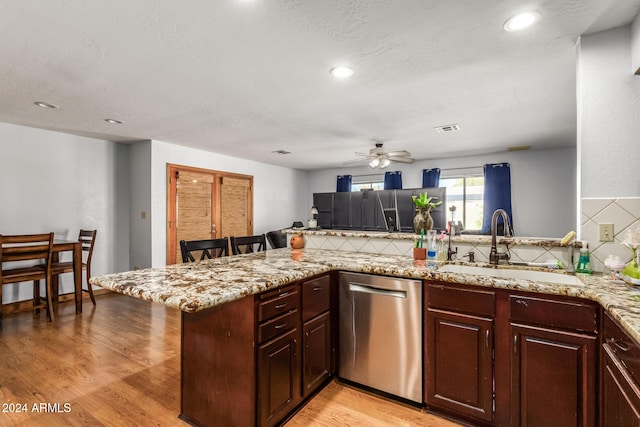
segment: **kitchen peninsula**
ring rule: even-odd
[[[309,289],[321,289],[330,281],[335,286],[334,275],[338,270],[424,280],[426,285],[441,292],[451,289],[459,293],[469,288],[486,297],[488,291],[495,292],[494,328],[491,336],[496,344],[496,366],[504,363],[505,369],[496,369],[496,405],[495,416],[488,414],[481,423],[477,415],[461,413],[460,419],[488,425],[509,425],[514,415],[508,378],[509,346],[504,350],[502,333],[508,331],[509,301],[519,304],[560,302],[562,307],[593,311],[596,320],[607,315],[617,322],[635,342],[640,342],[640,312],[633,307],[640,298],[640,293],[624,284],[609,281],[597,276],[580,278],[579,286],[449,272],[431,269],[407,256],[310,249],[292,250],[286,248],[246,255],[220,258],[215,260],[114,274],[92,278],[91,283],[126,295],[171,306],[182,311],[182,418],[199,425],[273,425],[281,420],[309,395],[299,396],[271,418],[267,398],[276,399],[280,396],[267,395],[275,390],[264,386],[259,367],[264,359],[257,353],[264,349],[267,356],[275,332],[269,329],[281,325],[271,323],[267,311],[274,306],[271,302],[297,301],[305,323],[291,319],[294,328],[277,336],[287,338],[291,357],[296,357],[299,341],[304,341],[301,329],[307,325],[304,311],[315,302],[305,297],[305,284],[310,284]],[[595,423],[594,407],[580,415],[584,425]],[[298,384],[305,375],[298,370],[290,378]],[[318,387],[325,383],[334,371],[319,376]],[[456,410],[435,404],[435,408],[456,415]],[[599,374],[596,366],[589,365],[590,379]],[[427,356],[430,337],[425,330],[425,361]],[[325,324],[324,332],[333,331],[335,321]],[[319,310],[311,320],[320,319],[328,312]],[[592,341],[598,332],[597,326],[589,331]],[[595,385],[590,391],[595,406]],[[428,289],[425,306],[427,311],[429,294]],[[336,355],[330,354],[334,367]]]

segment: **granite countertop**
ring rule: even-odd
[[[348,230],[330,229],[312,229],[304,228],[298,229],[290,228],[281,231],[287,234],[296,234],[300,233],[304,235],[317,236],[327,236],[357,238],[368,238],[417,241],[420,237],[419,234],[410,233],[375,231]],[[516,236],[512,237],[497,236],[497,244],[554,247],[567,247],[572,246],[576,248],[582,248],[582,242],[578,240],[574,240],[567,244],[561,244],[561,238]],[[451,237],[452,243],[484,244],[491,245],[491,235],[460,234]]]
[[[112,274],[90,278],[92,284],[123,294],[173,307],[188,313],[193,313],[284,285],[302,279],[334,270],[341,270],[409,278],[437,280],[505,289],[571,296],[596,301],[619,322],[636,341],[640,343],[640,288],[634,288],[622,282],[614,282],[596,275],[580,277],[585,286],[562,285],[518,279],[508,279],[457,273],[443,273],[427,267],[424,261],[414,261],[411,257],[313,249],[294,250],[284,248],[251,254],[227,257],[191,263]],[[489,269],[494,267],[481,264]]]

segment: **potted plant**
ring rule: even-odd
[[[433,228],[433,220],[430,214],[430,210],[442,204],[442,201],[433,201],[437,197],[428,197],[427,191],[416,196],[412,196],[412,199],[416,207],[416,215],[413,221],[414,229],[417,234],[420,234],[421,230],[427,231]]]

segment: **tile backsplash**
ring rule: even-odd
[[[582,198],[581,203],[581,230],[580,239],[588,242],[591,256],[591,266],[594,271],[602,271],[605,258],[609,255],[619,256],[625,263],[631,260],[631,250],[622,244],[628,230],[635,230],[640,227],[640,198]],[[614,236],[614,242],[599,242],[599,225],[603,223],[613,224]]]

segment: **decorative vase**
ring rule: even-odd
[[[298,233],[291,237],[290,242],[290,247],[293,249],[302,249],[304,246],[304,239],[301,233]]]
[[[414,229],[416,234],[420,234],[421,230],[424,230],[425,234],[429,230],[433,228],[434,223],[433,219],[430,214],[430,208],[416,208],[416,214],[413,221]]]

